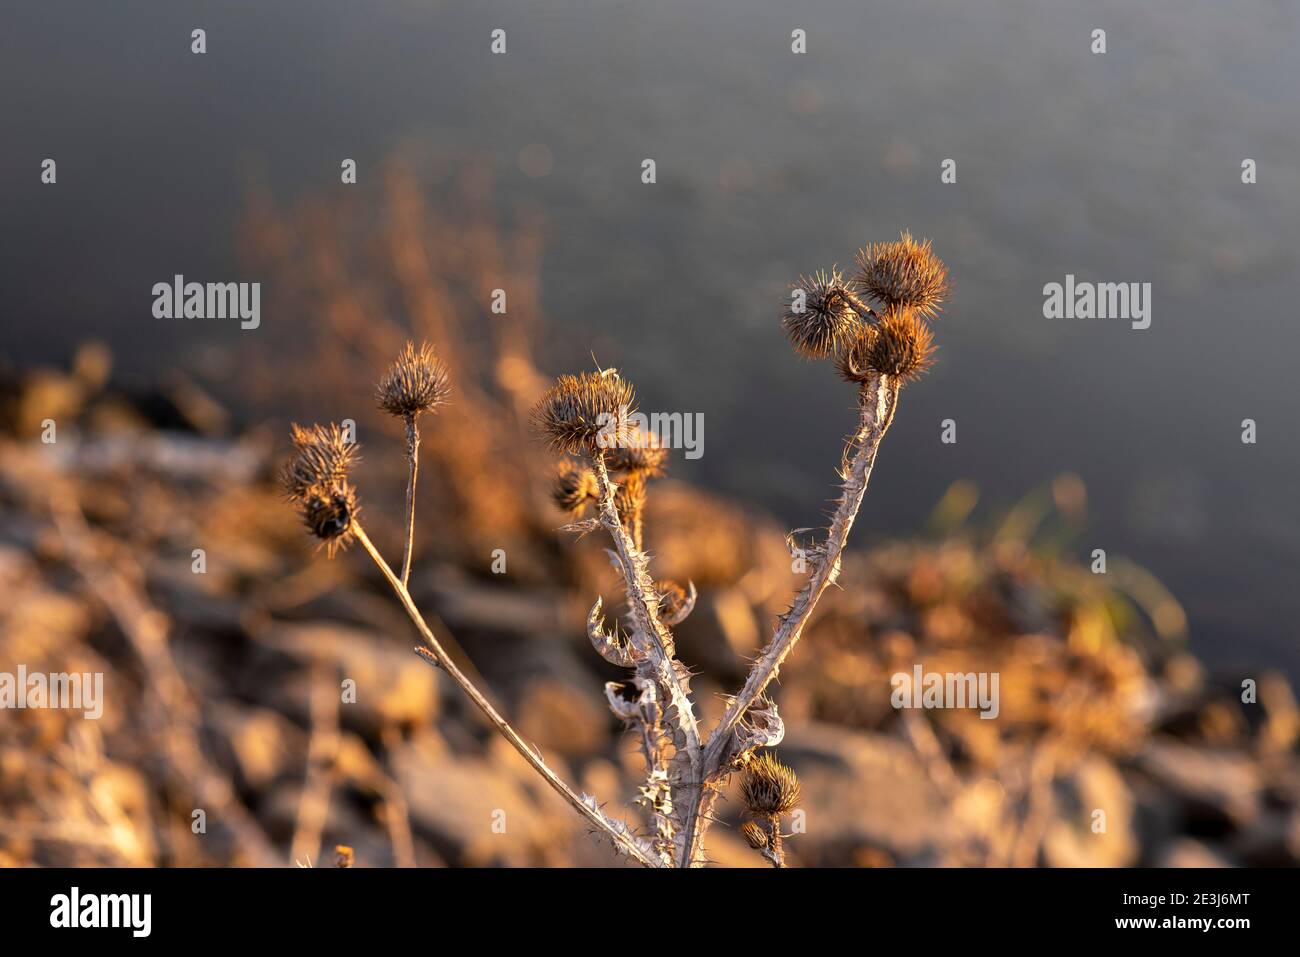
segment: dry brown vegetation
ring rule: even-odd
[[[202,865],[330,861],[336,843],[353,847],[356,866],[608,864],[616,858],[435,671],[410,653],[413,630],[373,566],[353,554],[331,562],[314,555],[274,481],[289,420],[356,419],[366,452],[355,471],[368,531],[388,551],[403,551],[406,431],[373,404],[372,385],[408,339],[435,341],[457,388],[452,403],[422,424],[419,508],[410,591],[442,646],[566,782],[622,806],[646,783],[640,745],[600,703],[600,685],[627,675],[592,656],[583,625],[594,594],[610,595],[620,579],[595,537],[572,541],[550,496],[554,457],[528,435],[528,411],[547,386],[531,347],[539,325],[536,231],[501,222],[472,173],[434,204],[411,174],[394,168],[382,212],[310,204],[288,215],[261,204],[250,217],[244,249],[278,276],[293,339],[245,359],[251,391],[219,401],[177,375],[145,397],[108,387],[104,350],[86,348],[70,370],[7,371],[0,406],[0,586],[0,670],[104,671],[106,704],[100,721],[56,710],[0,712],[0,863]],[[1259,704],[1242,703],[1239,676],[1213,678],[1182,650],[1178,606],[1141,570],[1116,564],[1103,580],[1069,559],[1059,546],[1086,501],[1077,480],[1061,479],[994,523],[969,521],[970,490],[954,486],[928,538],[849,549],[776,693],[785,727],[780,758],[798,773],[806,828],[782,849],[790,865],[1300,863],[1300,718],[1284,678],[1261,670]],[[644,536],[658,578],[697,585],[698,606],[673,632],[680,656],[701,670],[691,687],[702,727],[714,727],[797,587],[783,530],[756,512],[666,477],[646,500]],[[1001,718],[982,722],[974,712],[893,710],[888,677],[918,661],[931,670],[1001,672]],[[720,791],[707,856],[720,863],[764,865],[742,823],[739,779]],[[511,289],[509,315],[488,317],[489,290]],[[36,439],[42,418],[59,419],[59,442],[46,447]],[[625,818],[637,834],[653,834],[652,818],[636,807]],[[493,548],[508,553],[508,576],[490,573]],[[358,683],[356,704],[338,704],[342,679]],[[193,548],[206,549],[207,574],[191,573]],[[194,809],[206,810],[206,834],[191,830]],[[1106,810],[1106,833],[1092,832],[1095,809]]]

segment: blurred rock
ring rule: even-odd
[[[1300,816],[1292,809],[1286,812],[1270,810],[1257,817],[1247,826],[1231,837],[1227,843],[1229,851],[1249,867],[1294,867],[1300,865]]]
[[[812,865],[846,866],[861,847],[883,850],[904,867],[936,863],[942,850],[955,836],[941,796],[930,781],[914,752],[899,740],[876,734],[854,733],[821,723],[789,728],[778,753],[797,773],[802,785],[807,832],[793,838],[800,859]]]
[[[313,661],[325,665],[340,683],[349,679],[355,683],[356,701],[340,704],[340,722],[345,726],[375,736],[388,725],[424,726],[436,718],[439,698],[438,673],[404,644],[385,642],[369,632],[324,622],[307,624],[278,624],[259,637],[261,642],[304,663]],[[267,700],[283,700],[296,721],[307,723],[310,673],[305,670],[288,684],[262,690]]]
[[[205,715],[219,735],[219,753],[223,752],[221,763],[238,771],[238,785],[248,790],[258,791],[283,778],[304,773],[307,748],[307,733],[283,716],[269,709],[223,702],[208,704]]]
[[[760,627],[752,604],[739,588],[719,588],[700,596],[692,614],[676,629],[680,656],[712,674],[721,674],[733,677],[742,676],[761,644]]]
[[[1189,820],[1203,824],[1241,827],[1251,824],[1260,812],[1260,783],[1254,763],[1241,753],[1215,751],[1165,739],[1154,739],[1137,758],[1136,765],[1170,791]]]
[[[608,740],[609,710],[592,693],[592,688],[580,689],[554,679],[544,678],[529,682],[520,698],[517,708],[516,728],[524,739],[567,756],[579,756],[594,753]]]
[[[537,866],[564,862],[571,842],[581,838],[581,820],[512,750],[513,760],[493,750],[495,739],[486,756],[452,752],[437,736],[426,731],[395,751],[391,759],[399,783],[409,800],[413,827],[448,857],[468,866]],[[562,766],[547,758],[554,770],[563,775]]]
[[[1126,867],[1135,864],[1139,849],[1134,829],[1134,801],[1119,771],[1110,763],[1095,757],[1086,761],[1057,782],[1054,815],[1044,837],[1043,852],[1046,864],[1055,867]],[[1104,831],[1097,830],[1101,817],[1095,816],[1098,811],[1104,812]]]
[[[1233,862],[1221,852],[1200,841],[1189,838],[1181,838],[1165,846],[1155,859],[1154,866],[1161,868],[1218,868],[1234,866]]]
[[[439,565],[413,582],[412,592],[438,610],[439,616],[453,629],[469,629],[510,632],[527,636],[564,631],[579,612],[572,599],[555,589],[525,589],[507,584],[484,584],[446,565]]]

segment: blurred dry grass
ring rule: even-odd
[[[262,196],[252,201],[240,248],[262,271],[276,274],[275,329],[240,359],[240,395],[215,398],[195,380],[173,370],[146,396],[112,389],[104,350],[87,346],[68,370],[11,370],[0,387],[0,633],[0,670],[104,671],[107,703],[100,722],[62,711],[0,712],[0,864],[210,865],[315,862],[337,843],[355,847],[357,866],[609,864],[609,854],[411,651],[411,629],[364,561],[315,555],[270,480],[288,419],[355,419],[365,453],[358,477],[368,527],[389,551],[401,541],[402,436],[372,403],[371,384],[408,336],[436,342],[456,384],[455,402],[425,427],[413,593],[460,658],[472,661],[488,690],[565,778],[616,803],[634,796],[639,762],[600,699],[601,682],[620,676],[589,652],[581,622],[595,594],[615,594],[615,580],[599,543],[568,541],[545,491],[549,460],[525,432],[524,415],[546,380],[533,364],[542,324],[538,281],[542,224],[499,216],[476,166],[453,167],[432,187],[394,163],[379,208],[312,200],[285,212]],[[804,780],[807,831],[788,843],[795,865],[958,864],[962,865],[1300,864],[1300,718],[1285,680],[1261,670],[1259,705],[1242,705],[1238,677],[1214,679],[1182,650],[1182,612],[1147,574],[1112,558],[1111,574],[1096,577],[1067,556],[1087,506],[1082,484],[1067,475],[1005,514],[972,521],[975,491],[959,483],[943,501],[927,537],[855,551],[776,690],[789,730],[780,752]],[[679,631],[680,655],[702,672],[695,684],[705,727],[721,713],[719,691],[739,679],[795,587],[782,530],[764,515],[671,480],[651,494],[646,537],[660,575],[700,586],[700,605]],[[888,677],[920,663],[929,671],[1001,673],[1001,717],[990,722],[969,711],[894,711]],[[761,865],[730,826],[712,831],[709,851],[720,863]],[[56,446],[35,439],[45,417],[60,422]],[[493,288],[509,290],[507,314],[488,311]],[[338,704],[338,683],[356,681],[356,704]],[[192,548],[206,549],[207,574],[191,574]],[[495,548],[508,555],[508,575],[490,573]],[[194,809],[206,811],[206,834],[191,830]],[[830,488],[806,489],[811,511]],[[1095,810],[1105,810],[1106,832],[1094,833]]]

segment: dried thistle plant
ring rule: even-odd
[[[281,473],[281,480],[287,496],[299,506],[302,518],[309,531],[322,542],[331,558],[337,550],[347,547],[354,538],[353,525],[359,511],[356,493],[348,480],[348,472],[357,457],[356,445],[347,441],[342,430],[336,424],[306,428],[293,424],[292,435],[295,455]]]
[[[856,259],[859,270],[854,279],[855,286],[876,301],[888,307],[903,307],[914,310],[927,319],[936,317],[949,291],[949,281],[946,266],[934,255],[929,241],[918,242],[905,230],[898,241],[868,245],[859,251]]]
[[[600,832],[605,833],[617,850],[650,867],[657,863],[646,845],[623,823],[610,819],[601,811],[594,798],[578,795],[547,766],[538,752],[525,741],[448,656],[410,596],[406,582],[394,572],[361,525],[356,494],[347,477],[347,470],[356,457],[355,447],[345,441],[341,428],[334,424],[309,428],[293,427],[294,454],[282,472],[282,481],[289,498],[298,508],[308,529],[327,545],[331,557],[338,548],[358,540],[383,575],[427,645],[416,650],[427,662],[443,669],[497,729],[552,788]],[[427,349],[415,352],[409,345],[380,386],[381,405],[399,410],[408,425],[408,456],[418,454],[418,435],[410,440],[416,415],[434,408],[447,394],[448,382]],[[407,503],[413,502],[416,469],[413,465],[408,472]],[[406,562],[409,575],[412,519],[408,508]],[[422,390],[412,387],[421,383],[436,382],[436,388]],[[419,403],[406,400],[418,396]]]
[[[632,384],[610,369],[560,376],[531,409],[534,427],[562,455],[552,492],[554,503],[577,520],[566,527],[581,534],[603,529],[609,535],[628,608],[620,623],[609,630],[599,596],[588,614],[587,632],[594,649],[606,661],[629,672],[627,681],[606,683],[605,694],[611,710],[635,732],[646,767],[638,798],[651,822],[644,835],[604,813],[594,796],[578,795],[555,775],[446,655],[408,593],[418,441],[415,418],[446,400],[448,383],[430,349],[407,347],[379,387],[380,405],[408,423],[407,540],[401,575],[394,572],[361,526],[357,500],[346,474],[355,454],[336,427],[293,428],[295,457],[284,472],[286,490],[312,532],[334,549],[356,539],[378,567],[427,644],[416,653],[444,670],[538,773],[619,851],[646,866],[689,867],[705,864],[704,838],[727,780],[739,771],[747,817],[740,835],[775,867],[786,866],[780,819],[798,807],[801,791],[795,774],[767,751],[783,740],[784,724],[766,690],[797,643],[821,595],[837,578],[845,543],[864,497],[882,439],[894,418],[903,384],[918,379],[933,362],[934,344],[929,324],[948,295],[948,272],[929,247],[903,232],[900,241],[866,246],[857,254],[858,272],[848,281],[835,270],[800,279],[782,323],[797,355],[832,360],[840,376],[858,388],[858,424],[844,448],[840,490],[824,538],[806,554],[807,576],[715,728],[705,734],[694,717],[689,668],[677,658],[673,631],[694,609],[696,588],[652,578],[641,525],[650,480],[664,474],[669,451],[627,423],[637,398]]]
[[[801,803],[801,789],[795,773],[769,753],[764,753],[751,759],[744,770],[742,781],[742,798],[746,809],[761,838],[761,844],[756,844],[756,839],[752,829],[744,835],[751,846],[760,851],[776,867],[785,867],[783,837],[780,831],[780,818],[795,810]]]
[[[413,343],[408,341],[400,355],[378,384],[376,396],[379,406],[387,413],[403,420],[406,428],[408,469],[408,479],[406,503],[406,540],[401,568],[401,582],[408,585],[414,542],[414,498],[418,472],[418,456],[420,440],[418,418],[421,414],[434,412],[450,395],[449,376],[444,366],[436,357],[431,346],[425,342],[417,351]]]
[[[783,318],[783,326],[796,352],[810,359],[822,359],[833,352],[854,336],[859,324],[852,302],[852,295],[841,274],[833,268],[830,273],[819,271],[810,278],[802,277],[794,286],[790,304]]]

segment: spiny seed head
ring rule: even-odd
[[[792,287],[791,302],[786,306],[782,325],[796,352],[810,359],[824,358],[852,337],[860,323],[846,296],[847,288],[842,275],[833,268],[830,273],[819,271],[811,277],[802,276]]]
[[[582,511],[589,503],[597,500],[599,496],[598,482],[593,471],[567,458],[559,463],[551,492],[554,502],[563,511],[576,514]]]
[[[866,352],[866,358],[870,368],[880,374],[894,376],[907,380],[916,380],[932,365],[935,347],[932,333],[926,323],[911,310],[894,308],[887,311],[876,328]]]
[[[841,377],[850,382],[865,384],[881,373],[913,381],[926,371],[932,363],[935,350],[933,335],[927,324],[908,309],[898,307],[889,308],[879,322],[865,325],[861,334],[837,356],[836,367]]]
[[[669,451],[661,446],[658,436],[646,430],[637,429],[628,433],[626,443],[606,451],[606,465],[613,472],[639,472],[648,478],[661,476],[665,470]]]
[[[417,351],[409,340],[397,359],[390,367],[378,384],[376,397],[380,407],[393,416],[407,418],[432,411],[450,396],[449,374],[428,343],[423,343]]]
[[[899,241],[873,244],[863,248],[857,256],[858,271],[854,278],[854,284],[886,307],[901,306],[916,310],[922,317],[934,317],[938,312],[949,290],[947,267],[933,254],[930,241],[918,242],[907,232],[902,232]]]
[[[305,525],[326,546],[328,556],[332,558],[336,551],[347,547],[355,537],[354,522],[359,512],[359,507],[355,491],[345,479],[331,487],[314,489],[300,503],[301,514]]]
[[[786,814],[798,807],[801,801],[800,785],[794,771],[781,763],[768,752],[752,758],[746,766],[742,781],[742,798],[748,811],[756,817],[770,818]]]
[[[626,442],[630,426],[626,418],[635,410],[635,391],[632,384],[611,371],[607,373],[584,372],[577,375],[562,375],[543,395],[531,411],[534,426],[556,450],[568,454],[596,454],[603,448],[612,448]]]
[[[753,821],[747,821],[740,827],[740,833],[753,850],[765,850],[769,844],[769,839],[767,834],[760,825]]]
[[[300,502],[314,490],[331,487],[346,480],[349,470],[357,457],[358,445],[354,442],[349,442],[341,428],[332,422],[329,426],[314,425],[305,428],[295,423],[291,427],[291,438],[294,448],[294,456],[281,471],[281,481],[287,496]]]
[[[348,482],[348,471],[356,458],[357,444],[348,441],[342,429],[338,425],[302,427],[295,423],[290,431],[295,453],[280,475],[287,496],[297,504],[302,518],[309,531],[324,543],[330,556],[350,543],[355,536],[354,524],[359,508],[355,491]]]

